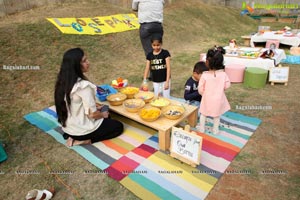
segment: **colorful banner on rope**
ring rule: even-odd
[[[102,35],[110,33],[122,32],[132,30],[138,29],[139,25],[138,20],[135,14],[119,14],[117,15],[105,16],[101,17],[85,18],[48,18],[46,19],[56,26],[62,33],[69,34],[79,34],[98,35]]]

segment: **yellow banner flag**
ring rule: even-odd
[[[138,29],[140,25],[139,26],[138,20],[135,14],[119,14],[117,15],[105,16],[101,17],[85,18],[48,18],[46,19],[56,26],[62,33],[69,34],[79,34],[100,35],[104,35],[104,34],[120,32]]]

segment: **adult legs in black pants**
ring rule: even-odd
[[[75,136],[65,133],[63,135],[64,139],[68,139],[69,137],[76,141],[82,141],[90,140],[90,142],[90,143],[94,143],[96,142],[114,138],[122,134],[124,129],[124,128],[123,124],[120,121],[109,118],[104,118],[102,124],[94,131],[93,132],[86,135],[79,136]],[[73,140],[71,144],[68,146],[73,146]],[[84,142],[83,144],[88,144],[89,142]],[[78,144],[81,144],[82,143],[78,142]]]
[[[164,33],[162,24],[157,22],[151,22],[149,23],[145,23],[141,24],[139,31],[140,35],[140,39],[144,50],[145,56],[147,56],[147,54],[153,50],[152,47],[151,40],[154,34],[155,35],[160,35],[162,39]]]
[[[122,134],[124,129],[124,127],[122,123],[120,121],[112,119],[106,118],[105,118],[102,123],[101,125],[98,129],[91,133],[92,134],[90,139],[92,143],[100,141],[114,138]]]

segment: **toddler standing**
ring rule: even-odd
[[[202,99],[200,107],[200,112],[201,114],[200,119],[200,123],[197,127],[199,131],[204,133],[205,129],[205,122],[207,116],[213,117],[213,134],[218,134],[219,130],[220,116],[227,111],[230,110],[230,105],[227,99],[224,91],[230,87],[230,81],[224,70],[223,60],[224,60],[222,52],[217,49],[210,49],[207,53],[207,63],[209,70],[203,73],[200,79],[198,87],[198,92],[202,95]]]

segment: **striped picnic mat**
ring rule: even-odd
[[[221,118],[220,135],[214,135],[207,133],[198,133],[203,139],[201,155],[201,164],[194,168],[171,157],[165,153],[158,150],[158,136],[155,130],[146,127],[140,124],[119,116],[125,127],[124,133],[120,136],[113,139],[95,143],[90,145],[76,146],[70,148],[72,149],[112,178],[118,181],[141,199],[185,199],[189,200],[198,199],[204,199],[208,194],[233,160],[245,145],[249,139],[261,122],[259,119],[231,112],[227,112]],[[30,113],[24,116],[27,121],[41,129],[45,132],[53,137],[60,143],[65,144],[60,126],[57,122],[55,108],[51,107],[38,112]],[[207,125],[212,126],[212,120],[208,119]]]

